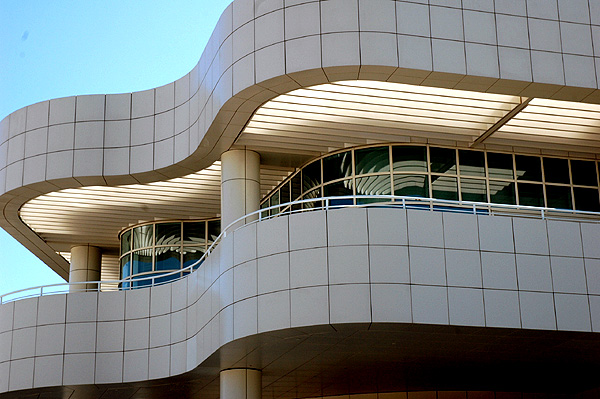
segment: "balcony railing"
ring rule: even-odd
[[[5,294],[0,297],[0,304],[22,299],[41,296],[79,292],[125,290],[150,287],[170,283],[184,278],[200,266],[220,241],[232,231],[245,225],[287,214],[352,207],[380,207],[404,209],[417,209],[433,211],[456,212],[480,215],[515,216],[533,218],[545,220],[553,219],[572,221],[600,223],[600,212],[593,212],[515,205],[447,200],[428,198],[385,195],[357,195],[349,196],[310,198],[277,205],[261,209],[240,217],[225,227],[200,259],[186,268],[163,274],[133,279],[78,282],[47,285],[23,289]],[[131,281],[140,282],[147,282],[144,286],[131,287]]]

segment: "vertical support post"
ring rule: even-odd
[[[99,281],[101,276],[101,262],[102,258],[101,249],[98,247],[87,245],[78,245],[71,248],[70,270],[69,277],[69,283],[92,281]],[[80,285],[70,285],[70,291],[72,292],[95,289],[99,288],[97,284],[82,284]]]
[[[223,229],[232,222],[241,217],[249,213],[260,210],[260,157],[258,153],[246,150],[231,150],[222,154],[221,159],[221,225]],[[245,223],[258,219],[259,214],[245,220]],[[234,228],[243,225],[244,221],[240,221]]]
[[[253,369],[228,369],[220,372],[220,399],[261,399],[262,392],[261,377],[261,371]]]

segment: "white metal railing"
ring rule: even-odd
[[[386,195],[350,195],[335,197],[323,197],[300,200],[272,206],[252,212],[237,219],[224,228],[200,259],[183,269],[158,275],[118,280],[78,282],[47,285],[23,289],[8,293],[0,296],[0,304],[26,298],[83,291],[96,291],[125,290],[155,286],[173,282],[185,277],[200,265],[230,230],[234,230],[245,225],[287,214],[320,210],[325,210],[349,207],[390,207],[402,209],[417,209],[467,213],[482,215],[515,216],[537,218],[544,220],[551,219],[578,221],[600,222],[600,212],[593,212],[526,206],[448,200],[429,198]],[[149,282],[145,285],[138,285],[141,283]],[[133,288],[134,281],[138,286]]]

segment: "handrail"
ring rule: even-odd
[[[600,212],[579,211],[518,205],[513,205],[464,201],[458,201],[419,197],[384,195],[349,195],[344,196],[311,198],[284,203],[260,209],[238,218],[224,228],[200,259],[185,268],[163,274],[137,278],[129,278],[118,280],[92,281],[52,284],[17,290],[0,296],[0,304],[11,302],[16,300],[47,295],[70,293],[81,291],[85,292],[107,290],[115,287],[119,290],[126,290],[156,286],[176,281],[185,277],[200,265],[232,228],[236,229],[248,224],[277,217],[282,215],[319,210],[326,210],[351,207],[397,207],[401,209],[421,209],[450,211],[492,215],[511,216],[537,217],[543,220],[552,219],[600,222]],[[123,283],[141,282],[150,280],[150,284],[142,287],[122,287]],[[309,208],[302,208],[303,204],[320,202],[322,205]],[[181,276],[167,281],[156,281],[177,275]],[[276,214],[270,215],[271,210],[278,210]],[[360,204],[361,200],[372,201]],[[344,205],[343,201],[353,201]],[[93,284],[96,288],[86,288]],[[279,212],[280,209],[288,209],[284,212]],[[239,225],[243,220],[245,224]],[[263,216],[266,212],[270,214]]]

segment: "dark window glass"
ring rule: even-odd
[[[320,159],[308,165],[302,169],[302,191],[305,192],[319,185],[321,181],[321,164]]]
[[[214,220],[206,222],[208,223],[207,229],[208,227],[208,245],[210,245],[214,242],[221,232],[221,224],[220,220]]]
[[[324,196],[326,197],[353,196],[352,184],[352,180],[351,179],[340,181],[323,186]],[[353,204],[353,198],[346,198],[344,199],[333,199],[328,202],[332,206]]]
[[[260,207],[261,210],[265,209],[269,207],[269,200],[267,200],[261,204]],[[269,211],[267,210],[261,212],[261,217],[263,218],[267,218],[269,215]]]
[[[546,182],[558,183],[570,184],[568,163],[567,159],[553,158],[543,158],[544,172]]]
[[[348,179],[348,180],[339,181],[334,183],[328,184],[323,187],[324,197],[343,196],[353,196],[352,184],[352,180]],[[305,198],[316,198],[317,196],[316,194],[318,190],[311,192],[311,196],[305,196]]]
[[[307,199],[318,198],[321,196],[321,191],[319,188],[304,194],[303,199]],[[314,201],[312,202],[306,202],[302,204],[302,208],[305,209],[311,209],[323,206],[321,201]]]
[[[507,179],[513,179],[513,166],[512,155],[508,154],[492,153],[487,153],[488,169],[488,174],[490,178]],[[491,185],[490,190],[491,192]]]
[[[356,177],[356,195],[391,195],[391,190],[390,175],[373,175],[375,176]]]
[[[291,180],[291,200],[294,201],[300,198],[302,193],[301,186],[301,173],[297,173]]]
[[[591,161],[571,160],[571,173],[573,181],[573,184],[579,185],[594,186],[598,185],[597,175],[595,162]]]
[[[515,155],[516,173],[517,180],[525,180],[541,182],[542,180],[541,165],[541,161],[540,157],[519,155]]]
[[[513,205],[516,204],[515,190],[513,182],[496,181],[490,180],[489,182],[490,198],[490,202],[494,203],[505,204],[509,204]]]
[[[147,249],[139,251],[133,253],[132,266],[132,275],[140,273],[148,272],[152,271],[152,258],[151,249]]]
[[[437,199],[452,200],[458,200],[458,191],[457,178],[447,177],[431,176],[432,184],[432,197]]]
[[[543,185],[537,184],[524,183],[518,182],[519,204],[522,205],[540,207],[544,207]]]
[[[139,248],[152,246],[153,240],[153,225],[145,225],[143,226],[138,226],[133,229],[133,249],[137,249]]]
[[[204,245],[206,241],[205,222],[183,222],[183,245]]]
[[[355,150],[355,175],[359,175],[371,173],[378,173],[389,172],[390,168],[389,161],[389,147],[379,147],[377,148],[368,148],[359,150]]]
[[[183,247],[183,268],[190,266],[198,260],[203,256],[205,251],[204,247]]]
[[[131,230],[127,230],[121,237],[121,254],[123,254],[130,251],[131,249]]]
[[[461,175],[476,176],[485,176],[485,161],[483,152],[475,151],[459,150],[459,157],[460,173]]]
[[[274,192],[270,199],[270,206],[276,206],[280,204],[279,191],[275,191],[277,192]],[[279,208],[272,208],[270,212],[271,215],[275,215],[279,213]]]
[[[120,259],[121,273],[121,279],[123,279],[129,276],[130,276],[131,272],[130,267],[131,266],[130,261],[130,255],[127,255]]]
[[[181,268],[181,264],[180,257],[179,247],[164,247],[160,248],[155,248],[155,271],[170,270],[176,270]]]
[[[336,154],[323,158],[323,181],[326,182],[343,178],[349,178],[352,174],[352,163],[351,152],[347,150],[347,152]],[[320,173],[315,170],[314,174],[317,181],[320,181]],[[316,184],[309,186],[309,188],[313,188]],[[304,188],[307,188],[305,184]]]
[[[453,175],[456,174],[456,150],[452,149],[438,148],[430,148],[430,159],[431,171],[432,173],[451,174]]]
[[[598,212],[600,211],[600,207],[598,191],[597,189],[574,187],[575,204],[577,210]]]
[[[546,185],[547,207],[551,208],[566,209],[572,209],[571,188],[569,187]]]
[[[160,223],[156,225],[156,245],[178,245],[181,240],[181,223]]]
[[[461,195],[463,201],[480,202],[487,202],[487,189],[485,180],[475,179],[461,178]]]
[[[401,196],[429,197],[428,177],[423,175],[394,175],[394,195]]]
[[[286,203],[291,202],[290,195],[290,185],[287,183],[280,187],[280,200],[282,204]]]
[[[404,146],[392,146],[393,171],[398,172],[427,172],[427,166],[426,147]]]

